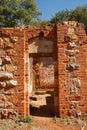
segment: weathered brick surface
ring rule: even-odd
[[[2,96],[6,99],[4,100],[3,101],[1,97],[0,100],[0,106],[1,104],[0,111],[0,117],[3,118],[13,118],[19,115],[19,117],[22,116],[24,116],[24,112],[21,112],[19,109],[19,107],[24,110],[24,94],[23,95],[23,99],[20,100],[22,101],[19,101],[21,97],[21,93],[24,93],[24,80],[23,81],[24,75],[24,39],[24,34],[23,30],[22,30],[18,28],[14,29],[15,28],[3,28],[1,29],[0,30],[0,69],[0,95],[4,95]],[[21,88],[23,92],[20,91],[20,86]],[[22,74],[20,73],[21,71],[22,73]],[[21,48],[21,53],[20,51]],[[20,84],[21,81],[21,86]]]
[[[30,75],[32,78],[32,68],[29,67],[32,62],[32,67],[36,67],[36,63],[39,63],[39,67],[35,71],[37,77],[36,80],[40,84],[39,88],[47,89],[54,88],[54,102],[55,114],[62,117],[67,115],[74,116],[84,116],[87,111],[87,87],[86,89],[87,84],[86,80],[87,80],[87,43],[87,38],[85,30],[83,24],[71,21],[62,24],[52,25],[47,25],[40,27],[35,27],[27,26],[23,29],[19,28],[1,28],[0,31],[0,118],[14,118],[17,116],[22,117],[30,115],[29,106],[29,95],[31,90],[30,85],[31,80],[30,79]],[[36,82],[33,76],[32,81],[34,86]]]
[[[86,33],[84,29],[83,25],[75,22],[67,22],[69,23],[64,23],[64,25],[61,25],[61,28],[60,27],[60,25],[57,25],[59,28],[57,32],[58,32],[58,56],[59,65],[58,63],[59,77],[59,106],[60,116],[70,115],[71,116],[79,116],[83,115],[86,111],[86,107],[87,107],[85,103],[86,103],[86,94],[84,96],[84,91],[86,92],[86,87],[85,89],[86,81],[86,77],[85,72],[86,66],[85,68],[86,62],[83,60],[86,60],[86,53],[84,50],[85,47],[86,49],[86,42],[84,42],[86,38]],[[83,104],[85,105],[80,105],[80,103]],[[62,35],[62,40],[61,38]],[[62,84],[61,82],[62,79]],[[82,98],[84,97],[85,99]],[[62,49],[62,53],[61,51]],[[65,89],[65,93],[64,91]]]

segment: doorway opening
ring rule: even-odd
[[[32,56],[30,54],[30,84],[31,88],[30,101],[30,113],[31,115],[40,116],[45,116],[49,117],[54,116],[54,66],[53,57],[49,56],[51,55],[44,57],[46,56],[42,56],[38,57],[36,54]]]
[[[29,76],[29,93],[30,111],[30,115],[37,116],[49,117],[53,117],[55,112],[54,107],[54,97],[55,77],[54,73],[55,69],[54,64],[54,49],[53,42],[49,40],[45,39],[41,39],[38,38],[31,40],[29,44]]]

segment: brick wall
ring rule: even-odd
[[[21,29],[17,28],[16,29],[10,28],[4,28],[0,29],[0,114],[1,118],[15,118],[17,116],[24,116],[24,33]]]
[[[57,36],[58,42],[58,74],[59,80],[58,78],[59,84],[59,114],[61,117],[66,115],[75,116],[79,116],[83,115],[87,112],[86,109],[87,109],[86,102],[87,104],[86,97],[87,99],[86,90],[87,90],[86,87],[86,50],[86,33],[82,24],[74,22],[66,22],[62,25],[57,25],[57,29],[58,37]]]
[[[87,112],[87,91],[86,87],[87,81],[86,83],[87,76],[86,78],[87,72],[87,55],[87,51],[86,53],[87,47],[87,38],[85,30],[83,24],[71,21],[69,22],[64,22],[63,24],[51,25],[47,25],[40,27],[35,27],[27,26],[23,29],[19,28],[1,28],[0,31],[0,118],[11,118],[29,116],[30,112],[29,107],[29,98],[30,90],[29,86],[30,78],[30,68],[29,57],[37,56],[38,59],[40,56],[45,57],[49,57],[53,58],[54,70],[54,100],[55,114],[60,116],[63,117],[67,115],[72,116],[81,116],[86,114]],[[51,52],[45,50],[42,52],[37,52],[30,53],[29,49],[29,45],[31,40],[35,41],[38,37],[39,41],[41,39],[48,40],[51,47],[51,41],[53,45],[53,48]]]

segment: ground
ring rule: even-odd
[[[15,121],[13,120],[0,120],[0,130],[87,130],[87,126],[86,122],[87,123],[86,119],[84,120],[82,120],[78,118],[68,118],[60,119],[56,117],[50,118],[51,117],[47,118],[49,117],[36,117],[34,116],[32,117],[33,121],[32,123],[22,123],[24,122],[15,123]]]

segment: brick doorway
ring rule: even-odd
[[[29,55],[29,92],[30,110],[30,114],[36,116],[42,116],[49,117],[54,116],[55,111],[54,98],[55,79],[55,73],[54,56],[53,51],[54,49],[52,41],[44,39],[33,39],[35,40],[31,40],[29,48],[30,52]],[[38,49],[38,50],[36,49],[37,47]]]
[[[37,54],[31,54],[30,57],[30,84],[31,88],[30,101],[30,113],[31,115],[40,116],[53,116],[54,114],[54,61],[53,57],[49,54],[43,55],[44,54],[40,54],[39,58]]]

